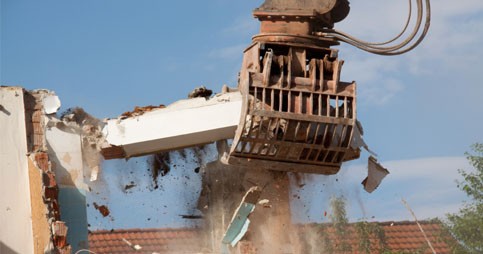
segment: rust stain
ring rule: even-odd
[[[63,157],[62,159],[65,163],[70,164],[72,160],[72,158],[69,153],[66,153]]]
[[[152,111],[156,109],[166,108],[164,107],[166,106],[162,104],[158,106],[155,106],[151,105],[142,107],[136,106],[133,111],[124,112],[121,116],[121,119],[123,119],[131,117],[143,115],[144,113]]]

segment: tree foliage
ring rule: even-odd
[[[450,233],[458,240],[459,244],[454,244],[453,249],[455,253],[483,253],[483,144],[479,143],[472,146],[473,153],[465,153],[469,162],[474,168],[475,170],[470,172],[460,169],[459,172],[465,180],[457,182],[459,188],[466,193],[471,200],[471,202],[465,203],[458,213],[452,214],[448,214],[446,226]]]

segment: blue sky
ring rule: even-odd
[[[0,85],[19,85],[29,89],[45,88],[56,91],[63,103],[63,109],[78,105],[98,118],[113,117],[138,105],[167,104],[183,98],[196,86],[204,85],[216,91],[224,84],[236,87],[236,76],[241,63],[242,52],[258,29],[258,22],[251,17],[251,10],[260,5],[262,1],[237,1],[215,0],[202,1],[64,0],[1,0],[1,32]],[[384,183],[375,196],[363,196],[368,203],[403,195],[409,196],[417,192],[429,193],[427,200],[417,201],[419,197],[407,198],[421,208],[420,214],[433,214],[423,212],[423,206],[431,197],[431,193],[440,198],[440,214],[454,210],[464,197],[455,190],[449,195],[441,191],[454,188],[457,168],[468,167],[462,157],[472,143],[482,141],[483,113],[481,75],[483,66],[483,0],[433,0],[433,22],[429,35],[420,47],[406,55],[394,57],[375,56],[344,45],[340,46],[340,57],[346,61],[343,70],[343,80],[358,82],[358,113],[365,130],[365,138],[370,147],[378,153],[382,161],[394,166],[392,180]],[[364,39],[382,41],[398,33],[403,25],[407,10],[406,1],[371,1],[353,0],[351,14],[337,28]],[[419,167],[422,160],[426,163],[424,168]],[[354,167],[365,162],[359,160]],[[427,182],[418,183],[422,178]]]

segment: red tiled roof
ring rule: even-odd
[[[125,254],[130,253],[136,254],[143,253],[197,253],[202,249],[199,230],[193,229],[131,229],[127,230],[96,231],[89,234],[89,249],[94,252],[99,254],[104,253],[121,253]],[[133,247],[136,245],[140,246],[141,250],[137,250]],[[129,246],[128,242],[133,246]]]
[[[381,225],[384,229],[387,243],[390,250],[395,251],[415,251],[421,249],[426,249],[425,253],[432,253],[423,234],[415,222],[395,222],[391,223],[382,223]],[[420,222],[422,228],[436,252],[442,254],[451,252],[449,245],[442,238],[443,229],[441,224],[436,222]]]
[[[419,254],[433,253],[430,248],[423,234],[415,222],[404,221],[402,222],[395,222],[369,223],[366,225],[377,225],[384,234],[380,235],[373,231],[367,230],[368,234],[366,238],[370,246],[365,248],[361,246],[362,243],[360,234],[356,223],[351,223],[346,227],[344,236],[336,236],[335,228],[330,224],[314,224],[302,226],[301,232],[313,232],[315,228],[320,236],[326,235],[328,240],[334,249],[343,244],[348,245],[349,252],[333,250],[333,253],[364,253],[368,250],[372,253],[382,253],[383,249],[398,253],[421,253]],[[432,246],[438,254],[442,254],[451,253],[451,248],[448,243],[443,240],[443,228],[439,222],[422,221],[420,223]],[[454,242],[454,239],[449,240]]]
[[[89,234],[89,246],[91,250],[99,254],[104,253],[196,253],[202,252],[202,246],[201,231],[197,229],[133,229],[131,230],[103,231],[93,232]],[[386,249],[394,252],[403,253],[432,253],[416,222],[385,222],[376,224],[384,233],[384,241]],[[329,224],[312,224],[301,226],[299,229],[301,234],[308,232],[310,228],[315,229],[323,229],[327,233],[329,241],[336,246],[343,242],[349,245],[350,251],[344,253],[365,253],[360,247],[361,242],[357,232],[356,224],[348,224],[346,236],[342,241],[335,239],[335,229]],[[422,221],[421,225],[437,254],[451,253],[450,248],[446,242],[442,241],[441,234],[442,226],[437,222]],[[370,253],[379,253],[382,249],[381,236],[377,236],[372,232],[367,239],[370,241]],[[139,251],[135,250],[122,240],[123,238],[134,245],[138,245],[143,248]],[[371,226],[375,223],[369,223]],[[332,253],[338,253],[336,250]]]

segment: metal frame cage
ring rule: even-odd
[[[337,50],[333,49],[284,44],[255,42],[245,51],[243,64],[239,82],[239,88],[243,96],[243,105],[241,119],[226,162],[230,164],[242,164],[259,167],[263,169],[325,174],[334,174],[339,171],[342,162],[358,158],[361,150],[351,146],[356,124],[356,83],[340,82],[340,74],[343,63],[337,57]]]

